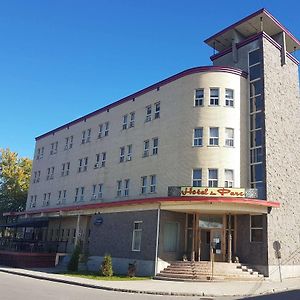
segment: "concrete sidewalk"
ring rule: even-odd
[[[270,293],[275,293],[290,290],[300,289],[300,278],[287,279],[282,282],[274,282],[266,280],[254,281],[230,281],[194,282],[179,282],[154,280],[122,281],[108,281],[94,280],[68,276],[52,273],[60,271],[56,269],[46,269],[30,270],[22,269],[0,266],[0,272],[4,272],[14,274],[45,280],[99,289],[123,292],[140,293],[162,295],[193,296],[209,296],[213,297],[222,296],[252,296]]]

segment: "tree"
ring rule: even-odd
[[[71,257],[67,267],[68,270],[74,272],[78,271],[78,265],[80,256],[81,248],[79,242],[75,247],[74,249]]]
[[[102,275],[104,276],[111,277],[113,275],[112,260],[112,259],[110,254],[106,254],[104,257],[103,261],[101,265],[101,270],[100,270]]]
[[[10,149],[0,149],[0,215],[4,212],[21,211],[25,209],[31,174],[32,162],[29,158],[19,158],[18,153],[10,151]]]

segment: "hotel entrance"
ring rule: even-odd
[[[195,213],[197,214],[187,214],[186,226],[186,252],[189,259],[193,261],[207,261],[211,260],[211,254],[214,253],[214,260],[219,262],[232,261],[232,255],[235,251],[235,242],[236,238],[235,229],[235,216],[229,215],[205,215]]]

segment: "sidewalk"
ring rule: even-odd
[[[127,281],[104,281],[87,279],[68,276],[52,273],[59,270],[55,269],[48,269],[30,270],[22,269],[0,266],[0,272],[4,272],[14,274],[45,280],[47,280],[86,287],[123,292],[139,293],[163,295],[192,296],[209,296],[213,297],[222,296],[251,296],[263,294],[280,292],[290,290],[300,289],[300,278],[287,279],[282,282],[272,282],[267,280],[255,281],[248,281],[196,282],[180,282],[153,280]]]

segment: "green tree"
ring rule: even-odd
[[[4,212],[17,211],[21,211],[25,209],[31,174],[32,162],[29,158],[19,158],[18,153],[10,151],[10,149],[0,149],[0,215]]]
[[[104,257],[103,262],[102,262],[100,270],[102,275],[105,276],[109,277],[113,276],[112,259],[111,255],[110,254],[106,254]]]

